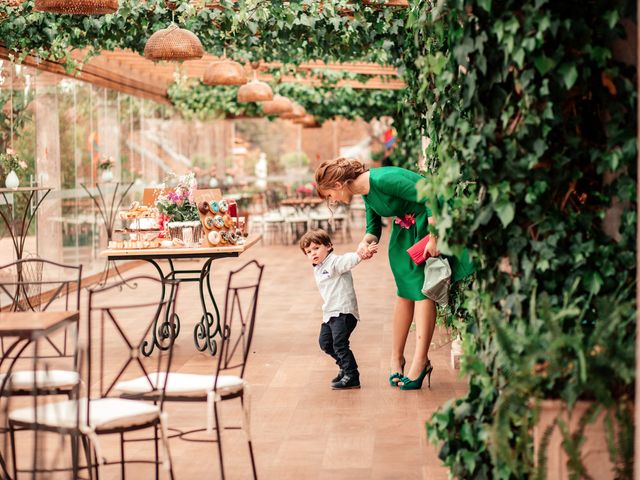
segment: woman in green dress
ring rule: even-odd
[[[358,247],[358,253],[366,259],[368,244],[379,241],[382,229],[382,217],[395,217],[389,242],[389,261],[397,288],[397,295],[394,312],[389,383],[393,386],[398,386],[404,390],[420,389],[426,376],[429,384],[433,367],[427,355],[436,323],[436,306],[434,301],[425,297],[421,292],[424,281],[424,265],[415,265],[406,250],[427,235],[429,224],[434,224],[435,220],[424,201],[418,201],[416,187],[417,182],[423,178],[417,173],[397,167],[385,167],[368,170],[358,160],[339,158],[323,162],[314,173],[319,194],[330,203],[349,203],[353,195],[362,194],[366,208],[366,232]],[[409,368],[405,373],[404,349],[411,324],[415,318],[416,328],[416,344],[414,356]],[[432,234],[424,250],[425,255],[438,256],[437,238]],[[457,266],[452,266],[454,281],[466,275]]]

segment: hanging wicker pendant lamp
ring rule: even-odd
[[[310,114],[306,114],[302,116],[294,119],[293,118],[293,123],[301,125],[305,128],[309,128],[313,127],[317,125],[317,123],[314,116]]]
[[[303,127],[303,128],[307,129],[314,128],[321,128],[322,126],[316,119],[313,115],[307,114],[303,119],[301,123]]]
[[[199,59],[204,55],[204,50],[200,41],[195,34],[188,30],[179,28],[176,24],[171,24],[168,28],[159,30],[153,33],[147,41],[144,50],[144,54],[145,58],[155,61],[165,60],[168,61],[179,61]]]
[[[237,96],[237,100],[242,103],[253,102],[264,102],[273,100],[274,95],[270,86],[266,83],[258,80],[256,76],[256,70],[254,70],[254,78],[249,82],[238,89]]]
[[[63,14],[72,14],[91,15],[108,14],[115,13],[118,9],[118,0],[35,0],[34,9],[36,11]]]
[[[206,85],[243,85],[247,83],[247,77],[243,66],[237,62],[225,58],[225,59],[211,63],[203,75],[203,83]]]
[[[280,118],[294,120],[302,117],[306,114],[306,110],[299,104],[297,103],[293,103],[293,108],[291,112],[280,115]]]
[[[274,95],[273,100],[262,103],[262,109],[264,114],[271,115],[278,115],[285,114],[289,113],[293,111],[293,103],[287,98],[283,96],[279,95]]]

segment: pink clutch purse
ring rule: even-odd
[[[413,261],[418,265],[424,263],[428,257],[424,257],[424,250],[431,236],[427,235],[412,246],[407,250],[407,252]]]

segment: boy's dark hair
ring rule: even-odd
[[[332,243],[328,233],[322,229],[316,229],[314,230],[310,230],[304,234],[300,240],[299,244],[302,252],[306,254],[305,249],[309,247],[313,243],[330,247],[332,246]]]

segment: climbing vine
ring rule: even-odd
[[[177,8],[174,12],[167,8],[164,0],[122,0],[116,14],[92,16],[57,15],[32,11],[34,0],[28,0],[15,7],[0,3],[0,38],[5,47],[19,55],[29,54],[52,60],[67,59],[71,65],[70,49],[86,48],[95,53],[102,50],[127,49],[142,53],[147,40],[152,33],[169,25],[173,20],[181,26],[196,33],[208,53],[218,56],[223,54],[240,61],[275,61],[296,65],[309,60],[338,61],[372,61],[385,64],[393,64],[397,57],[396,46],[393,40],[404,27],[406,8],[382,8],[376,4],[337,0],[326,2],[304,0],[296,2],[253,0],[221,0],[219,8],[207,8],[202,4],[194,4],[187,0],[176,0]]]
[[[450,0],[442,2],[416,1],[407,24],[413,38],[408,39],[407,83],[428,141],[427,163],[434,167],[422,190],[437,216],[442,250],[458,252],[464,247],[472,249],[479,269],[463,303],[468,316],[459,324],[465,347],[464,371],[469,375],[469,393],[445,405],[428,423],[429,438],[442,444],[441,456],[457,478],[527,478],[541,473],[534,468],[531,430],[536,421],[531,399],[562,399],[572,406],[578,399],[595,401],[595,411],[608,412],[610,453],[618,478],[631,478],[632,425],[628,408],[634,386],[636,177],[636,68],[626,62],[623,54],[630,41],[625,25],[635,17],[635,3],[621,0],[584,2]],[[564,444],[574,476],[585,475],[580,458],[581,434],[571,435],[565,429]],[[616,417],[621,427],[615,435],[610,422]],[[450,198],[451,202],[434,202],[438,198]]]
[[[394,116],[404,93],[397,90],[356,89],[347,87],[316,87],[293,83],[273,85],[275,92],[301,104],[320,124],[326,120],[338,117],[349,119],[362,119],[366,121],[386,115]],[[213,87],[202,85],[189,86],[177,81],[168,90],[168,97],[185,118],[194,117],[203,120],[210,118],[231,118],[245,116],[264,116],[260,104],[252,103],[239,103],[236,98],[238,87],[217,86]]]

